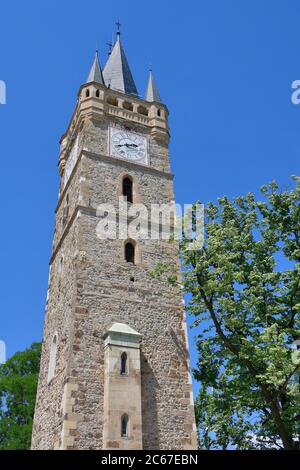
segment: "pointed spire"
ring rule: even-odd
[[[149,79],[148,83],[145,100],[151,102],[155,101],[157,102],[161,102],[161,99],[157,88],[155,82],[152,71],[151,67],[150,70]]]
[[[104,81],[100,64],[98,55],[98,51],[97,49],[94,61],[89,73],[86,83],[95,82],[104,85]]]
[[[107,62],[103,71],[103,75],[106,86],[112,89],[123,92],[127,94],[131,94],[138,95],[137,89],[132,76],[120,39],[120,33],[118,30],[117,35],[117,39],[115,44],[110,54]]]

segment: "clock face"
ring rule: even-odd
[[[111,142],[110,140],[111,154],[114,156],[135,162],[140,163],[147,164],[147,138],[138,134],[127,131],[114,128],[111,128]]]

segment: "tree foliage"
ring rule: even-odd
[[[226,197],[220,198],[216,204],[210,203],[205,210],[205,241],[203,249],[195,251],[188,250],[188,240],[184,239],[182,245],[185,290],[190,296],[189,311],[194,317],[193,327],[197,327],[198,364],[193,376],[202,384],[196,403],[196,411],[201,448],[224,449],[230,448],[247,449],[266,449],[270,448],[299,449],[300,405],[299,370],[299,356],[294,350],[296,341],[300,339],[300,185],[298,181],[293,190],[281,192],[275,182],[261,188],[263,201],[257,201],[252,193],[231,200]]]
[[[31,347],[22,352],[18,352],[13,356],[0,366],[0,398],[1,402],[0,415],[0,449],[13,450],[30,448],[31,440],[32,423],[34,411],[36,393],[40,359],[41,343],[33,343]]]

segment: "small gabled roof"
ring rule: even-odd
[[[116,333],[121,334],[130,335],[134,336],[139,337],[142,335],[136,331],[128,325],[123,323],[120,323],[116,322],[107,330],[104,336],[106,336],[110,334],[111,333]]]
[[[121,43],[120,37],[120,33],[118,31],[117,36],[117,40],[111,52],[108,60],[103,71],[104,82],[106,86],[114,90],[120,91],[127,94],[131,94],[138,95],[138,92],[132,76],[132,75],[126,56]]]
[[[95,82],[104,85],[104,81],[102,72],[99,60],[98,51],[96,51],[96,55],[95,56],[94,61],[90,70],[86,83]]]
[[[155,101],[156,102],[161,102],[161,99],[157,88],[155,82],[153,74],[151,68],[150,70],[149,79],[147,88],[145,100],[151,102]]]

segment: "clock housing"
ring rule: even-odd
[[[149,164],[148,157],[148,139],[144,135],[123,129],[111,127],[109,131],[110,137],[109,136],[110,155],[119,158],[141,164],[147,165]]]

